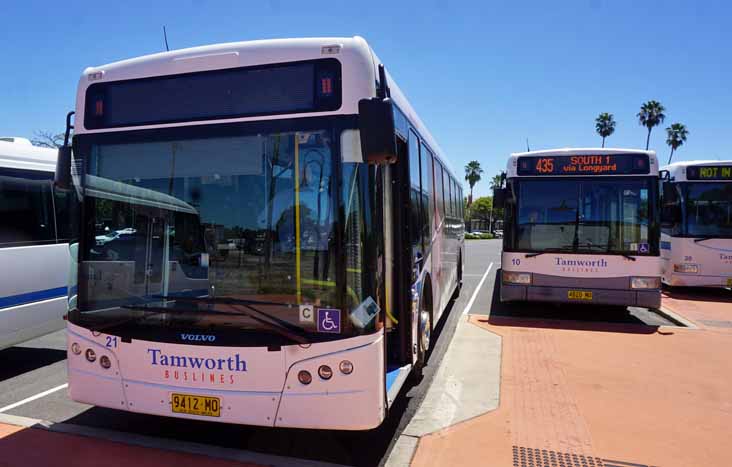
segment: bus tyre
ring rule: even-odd
[[[419,381],[423,376],[423,370],[426,365],[427,356],[431,343],[432,325],[430,312],[420,305],[420,309],[418,327],[417,358],[414,369],[414,377]],[[424,303],[421,299],[420,304]]]

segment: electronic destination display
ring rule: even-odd
[[[707,166],[691,166],[686,168],[686,176],[688,180],[708,180],[723,181],[725,180],[732,181],[732,165],[711,165]]]
[[[517,172],[519,176],[574,175],[629,175],[636,174],[641,175],[650,173],[650,162],[647,154],[615,154],[611,155],[583,155],[561,156],[527,156],[518,158]]]

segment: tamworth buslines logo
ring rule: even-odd
[[[566,272],[597,272],[601,269],[604,269],[608,267],[608,263],[605,258],[593,259],[567,259],[560,257],[555,257],[555,265],[559,271]]]
[[[163,372],[163,378],[173,380],[187,382],[226,384],[235,384],[235,373],[247,372],[247,365],[245,360],[241,358],[239,353],[225,358],[209,358],[186,356],[165,353],[160,349],[148,348],[147,352],[150,358],[150,365],[164,367]]]

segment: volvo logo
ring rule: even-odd
[[[182,333],[181,332],[180,337],[183,341],[190,341],[209,342],[213,342],[216,340],[216,336],[214,335],[190,334]]]

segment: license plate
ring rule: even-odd
[[[727,287],[732,287],[732,278],[727,278]]]
[[[568,299],[573,300],[587,300],[591,301],[593,297],[593,295],[591,291],[569,290],[568,293]]]
[[[220,417],[220,398],[185,394],[173,393],[171,396],[171,406],[173,412],[187,414],[212,417]]]

